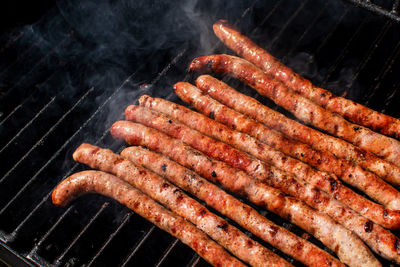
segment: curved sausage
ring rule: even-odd
[[[319,172],[303,163],[276,151],[252,138],[225,127],[216,122],[177,104],[161,99],[142,96],[139,100],[140,104],[168,115],[205,134],[218,139],[225,138],[224,142],[228,143],[261,159],[267,160],[277,167],[289,172],[323,190],[362,215],[387,228],[400,229],[400,211],[388,209],[361,196],[342,184],[336,177],[323,172]],[[196,87],[188,83],[181,82],[174,85],[176,94],[184,101],[206,115],[212,114],[212,118],[240,131],[245,132],[269,145],[287,154],[305,162],[310,163],[316,167],[336,174],[349,184],[357,182],[358,188],[362,190],[373,185],[370,178],[372,174],[344,160],[335,158],[330,154],[314,150],[309,146],[285,137],[280,133],[270,129],[255,121],[227,107],[206,95]],[[373,193],[379,198],[387,197],[383,188],[378,185]],[[355,179],[360,179],[360,182]]]
[[[361,240],[357,238],[354,234],[335,222],[329,217],[312,209],[297,199],[290,197],[285,197],[280,191],[252,178],[240,170],[231,167],[225,163],[206,157],[205,155],[183,144],[182,141],[174,139],[154,129],[136,123],[125,121],[120,121],[113,124],[111,131],[112,135],[117,138],[123,138],[128,144],[145,146],[152,150],[159,152],[173,159],[182,165],[195,171],[202,176],[214,182],[218,182],[223,186],[233,192],[247,197],[252,202],[266,208],[297,225],[316,237],[323,243],[334,251],[343,262],[351,266],[358,266],[361,261],[361,256],[374,264],[375,260],[370,256],[370,252],[365,246]],[[325,261],[324,265],[334,263]]]
[[[270,98],[278,105],[284,108],[295,115],[299,119],[316,127],[344,139],[389,161],[400,167],[400,142],[392,138],[377,133],[365,127],[350,123],[340,116],[321,107],[289,89],[277,80],[266,74],[260,69],[251,63],[243,59],[234,56],[224,55],[214,55],[196,58],[192,61],[188,70],[207,71],[213,71],[222,74],[229,74],[241,80],[256,90],[261,94]]]
[[[246,266],[233,257],[220,246],[213,241],[205,234],[193,225],[182,218],[166,209],[147,196],[125,182],[110,174],[98,171],[84,171],[72,175],[63,181],[56,187],[52,193],[52,202],[58,206],[65,206],[81,195],[88,193],[97,193],[111,197],[154,224],[161,229],[176,237],[195,251],[203,258],[211,264],[215,266]]]
[[[137,166],[127,159],[115,153],[108,149],[104,149],[88,144],[82,144],[73,154],[74,160],[89,165],[90,167],[109,172],[124,180],[169,209],[188,220],[236,256],[244,261],[249,263],[253,266],[290,266],[290,264],[258,243],[254,241],[238,229],[232,226],[225,220],[212,213],[197,201],[189,197],[178,188],[161,177],[139,166]]]
[[[260,47],[255,44],[247,37],[242,34],[236,29],[223,20],[220,20],[213,25],[214,32],[222,42],[238,54],[262,69],[266,73],[274,77],[291,89],[330,111],[340,114],[346,119],[358,124],[368,127],[374,130],[393,137],[400,139],[400,120],[373,110],[365,106],[348,99],[334,95],[330,92],[314,85],[308,80],[296,73],[291,69],[283,64],[277,59]]]

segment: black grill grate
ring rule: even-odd
[[[400,22],[399,9],[400,1],[398,0],[383,1],[365,0],[346,0],[348,1],[355,5],[363,8],[369,10],[369,11],[379,15],[383,16],[396,22]]]
[[[2,246],[0,258],[18,260],[18,256],[29,264],[71,266],[107,266],[114,265],[131,266],[135,264],[143,266],[199,266],[208,265],[186,246],[127,209],[102,196],[84,196],[65,209],[55,208],[50,201],[51,190],[61,180],[84,167],[71,161],[72,152],[83,141],[119,151],[124,145],[112,139],[108,131],[111,124],[122,117],[124,106],[134,102],[143,93],[165,98],[181,103],[172,92],[172,84],[180,80],[193,81],[193,76],[186,73],[187,64],[196,56],[216,52],[230,53],[213,37],[211,23],[223,17],[234,23],[258,43],[299,72],[324,87],[399,118],[400,110],[396,104],[400,99],[397,88],[400,84],[397,74],[400,68],[400,27],[392,21],[339,1],[299,0],[250,1],[198,1],[178,1],[174,6],[155,1],[144,4],[133,4],[140,1],[123,1],[118,5],[106,5],[107,1],[97,1],[98,9],[87,0],[76,6],[77,1],[61,1],[36,24],[14,30],[1,38],[3,45],[0,49],[0,162],[0,238]],[[301,235],[303,231],[265,210],[257,209],[273,221]],[[227,80],[230,84],[274,108],[280,109],[235,80]],[[103,32],[91,23],[102,23],[96,19],[86,22],[99,11],[104,21],[110,21]],[[119,27],[111,37],[106,34],[108,27]],[[113,14],[126,19],[114,21]],[[311,237],[311,241],[322,247],[321,243]],[[144,34],[149,28],[156,31]],[[371,1],[360,1],[366,6]],[[104,5],[112,11],[103,11]],[[133,24],[119,25],[128,21]]]

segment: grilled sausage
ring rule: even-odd
[[[184,107],[165,100],[142,96],[139,100],[140,104],[168,115],[205,134],[218,139],[233,136],[227,140],[221,140],[262,159],[266,159],[276,166],[297,176],[330,194],[356,211],[375,222],[387,228],[396,229],[400,228],[400,210],[391,210],[366,199],[345,186],[334,176],[322,172],[318,172],[311,167],[281,153],[274,151],[269,147],[259,143],[245,135],[240,134],[209,119]],[[206,115],[212,114],[212,118],[236,129],[247,133],[291,156],[295,157],[326,171],[330,171],[340,176],[349,184],[356,182],[360,189],[373,187],[371,180],[380,178],[373,177],[369,180],[372,174],[356,167],[349,162],[334,157],[330,154],[317,151],[304,144],[285,137],[280,133],[270,129],[255,121],[227,107],[206,95],[196,87],[188,83],[181,82],[174,85],[176,94],[185,102],[191,105],[201,112]],[[380,198],[385,198],[384,188],[379,185],[374,188],[373,194]],[[357,177],[354,173],[365,175],[364,181],[359,182]]]
[[[128,144],[145,146],[152,150],[159,152],[173,159],[183,165],[194,170],[202,176],[214,182],[219,183],[226,188],[234,193],[242,195],[246,197],[252,202],[266,208],[297,225],[316,237],[323,243],[334,251],[343,262],[351,266],[359,265],[361,261],[366,260],[374,265],[376,261],[362,242],[350,231],[335,223],[331,218],[312,209],[300,201],[294,198],[284,196],[280,191],[252,178],[241,171],[231,167],[225,163],[206,157],[205,155],[183,144],[182,141],[171,138],[164,134],[154,129],[136,123],[125,121],[120,121],[115,123],[111,128],[112,135],[117,138],[123,138]],[[333,264],[330,260],[320,263],[324,265]]]
[[[340,116],[321,107],[309,100],[294,92],[272,77],[266,74],[260,69],[251,63],[243,59],[237,57],[226,55],[213,55],[196,58],[192,61],[188,70],[207,71],[213,71],[222,74],[229,74],[241,80],[256,90],[261,94],[270,98],[278,105],[284,108],[295,115],[299,119],[316,127],[344,139],[389,161],[400,167],[400,142],[392,138],[382,135],[362,126],[350,123]]]
[[[243,35],[236,29],[223,20],[220,20],[213,25],[214,32],[222,42],[242,57],[251,62],[260,68],[266,73],[274,77],[291,89],[330,111],[340,114],[346,119],[387,135],[400,139],[400,120],[396,118],[380,113],[346,98],[336,96],[327,90],[321,88],[314,85],[308,80],[296,73],[291,69],[283,64],[277,59],[260,47],[253,43],[250,39]]]
[[[111,197],[151,222],[161,229],[176,237],[195,251],[203,258],[211,264],[215,266],[246,266],[228,253],[220,246],[213,241],[205,234],[193,225],[182,218],[166,209],[144,194],[127,183],[110,174],[97,171],[84,171],[72,175],[63,181],[56,187],[52,193],[52,200],[55,205],[60,206],[65,206],[73,200],[81,195],[88,193],[97,193]]]
[[[305,164],[285,155],[282,153],[273,149],[262,143],[258,142],[252,137],[230,129],[210,119],[209,121],[203,124],[203,133],[213,134],[213,138],[222,138],[224,142],[228,142],[234,146],[240,146],[240,149],[244,150],[249,153],[255,154],[263,160],[266,160],[288,171],[295,173],[303,179],[310,180],[318,179],[324,181],[326,177],[320,177],[319,173]],[[400,208],[400,192],[379,178],[371,174],[367,176],[359,175],[363,169],[359,168],[354,176],[346,180],[356,186],[381,203],[389,207]],[[158,114],[153,114],[147,110],[141,109],[135,112],[136,106],[129,106],[126,112],[128,120],[141,120],[139,121],[154,128],[158,118],[160,125],[166,121]],[[174,126],[167,129],[169,135],[174,134],[176,138],[181,138],[186,132],[190,132],[190,135],[203,136],[197,132],[186,130],[180,130],[174,131]],[[207,118],[197,113],[194,114],[200,115],[200,119],[188,118],[186,121],[193,127],[201,127],[202,120]],[[150,122],[143,122],[140,117],[153,120]],[[243,153],[239,156],[242,158],[247,158]],[[178,125],[179,128],[185,128]],[[251,165],[250,163],[245,168]],[[355,179],[358,179],[356,183]],[[168,113],[173,114],[173,112]]]
[[[129,106],[125,112],[127,119],[135,121],[157,129],[173,137],[181,140],[196,149],[212,157],[225,162],[236,168],[241,169],[257,179],[281,190],[305,202],[314,208],[329,215],[337,221],[353,231],[366,242],[367,242],[374,251],[380,252],[385,251],[387,257],[393,258],[400,257],[394,248],[392,242],[385,242],[377,245],[376,240],[396,240],[390,232],[375,224],[371,221],[359,215],[338,201],[330,197],[325,193],[317,188],[286,173],[257,159],[251,157],[247,154],[228,145],[205,136],[197,131],[193,130],[169,117],[147,109],[134,106]],[[372,227],[367,227],[369,231],[365,231],[365,225],[371,225],[375,225]],[[370,234],[375,228],[374,237]]]
[[[388,182],[399,185],[400,183],[400,168],[397,166],[388,162],[365,150],[359,148],[345,141],[320,132],[288,118],[282,114],[271,109],[256,100],[237,91],[222,82],[215,79],[208,75],[203,75],[197,78],[196,83],[197,87],[209,94],[213,98],[237,111],[247,115],[252,118],[266,125],[270,128],[275,129],[283,133],[287,136],[305,143],[318,150],[333,154],[334,157],[342,158],[361,166],[383,178]]]
[[[260,238],[292,257],[309,266],[319,266],[321,261],[324,262],[327,256],[327,254],[309,242],[293,234],[289,231],[271,222],[252,208],[226,193],[221,189],[200,176],[179,164],[161,155],[140,147],[129,147],[122,151],[121,155],[140,165],[153,171],[160,175],[165,177],[173,183],[204,201],[210,206],[217,210]]]
[[[253,266],[292,266],[281,258],[256,242],[221,218],[212,213],[199,203],[185,194],[178,188],[161,177],[139,166],[137,166],[127,159],[115,153],[108,149],[102,149],[98,147],[87,144],[83,144],[77,148],[73,155],[74,160],[88,165],[93,168],[99,169],[113,174],[129,183],[174,212],[191,222],[208,235],[239,258]]]

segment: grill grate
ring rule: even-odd
[[[392,20],[396,22],[400,22],[399,10],[400,0],[383,1],[365,0],[346,0],[353,4],[359,7],[361,7],[370,11],[376,14],[383,16]]]
[[[45,266],[56,265],[122,266],[141,265],[168,266],[174,264],[185,266],[207,266],[206,262],[183,244],[117,203],[101,196],[84,196],[65,209],[55,208],[50,201],[51,189],[61,180],[85,167],[71,160],[72,151],[83,141],[119,151],[124,145],[112,139],[108,130],[111,124],[122,117],[124,107],[133,102],[143,93],[165,98],[181,103],[173,94],[171,85],[178,80],[194,81],[192,74],[186,74],[187,63],[195,56],[217,52],[229,53],[211,33],[211,23],[223,17],[237,25],[253,39],[303,75],[339,94],[346,93],[351,98],[399,118],[400,111],[395,104],[400,99],[397,88],[400,82],[396,74],[400,68],[400,27],[390,21],[340,1],[298,0],[254,1],[218,2],[204,1],[188,5],[178,1],[177,6],[164,6],[156,1],[132,7],[132,1],[122,1],[121,6],[112,6],[108,19],[113,20],[112,12],[125,9],[145,14],[148,9],[150,16],[137,18],[127,17],[135,23],[128,29],[142,34],[141,28],[153,27],[155,14],[159,15],[156,24],[165,17],[174,18],[169,12],[174,8],[188,13],[191,17],[183,20],[197,22],[188,26],[175,23],[178,33],[171,32],[165,27],[166,34],[153,33],[154,39],[137,40],[123,30],[111,40],[100,33],[85,31],[82,27],[90,27],[73,15],[74,1],[62,1],[39,22],[29,27],[18,29],[2,37],[3,45],[0,49],[0,134],[0,160],[3,164],[0,169],[0,240],[3,247],[20,257],[29,264]],[[272,214],[255,207],[268,218],[300,235],[303,231]],[[281,109],[234,80],[227,80],[230,84],[276,109]],[[173,39],[172,43],[151,44],[161,38]],[[96,10],[88,0],[83,2],[90,7],[85,11],[94,14]],[[130,45],[128,50],[118,42],[127,37]],[[94,58],[74,52],[81,49]],[[364,5],[372,5],[372,1],[359,1]],[[179,32],[192,32],[179,38]],[[309,240],[322,247],[312,236]],[[106,1],[100,1],[99,8],[103,8]],[[105,50],[99,49],[98,44],[104,45]],[[97,63],[95,55],[103,61]],[[257,239],[268,248],[272,247]]]

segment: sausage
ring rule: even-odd
[[[182,192],[180,189],[154,173],[134,164],[126,158],[114,153],[108,149],[104,149],[88,144],[82,144],[73,154],[73,159],[97,169],[111,173],[124,180],[169,209],[188,220],[236,256],[244,261],[249,263],[253,266],[292,266],[281,258],[250,238],[238,229],[229,224],[228,222],[212,213],[202,205]]]
[[[374,251],[379,252],[385,251],[387,257],[394,258],[399,257],[396,250],[393,246],[393,242],[385,242],[377,245],[376,240],[388,240],[392,241],[394,236],[388,231],[369,220],[361,216],[338,201],[330,197],[324,192],[315,187],[288,174],[273,166],[268,165],[261,161],[252,157],[247,154],[219,141],[210,138],[164,115],[147,109],[134,106],[129,106],[125,112],[126,119],[135,121],[157,129],[173,137],[181,140],[194,148],[199,150],[209,156],[225,162],[234,167],[244,171],[258,180],[266,183],[270,186],[278,188],[284,192],[298,198],[319,211],[327,214],[346,227],[353,231],[369,245]],[[373,230],[366,232],[365,227],[366,223],[368,225],[373,224],[376,231],[372,239],[370,234]]]
[[[298,118],[303,121],[352,143],[381,157],[389,161],[400,167],[400,142],[392,138],[382,135],[362,126],[351,123],[347,121],[342,117],[335,113],[329,111],[289,89],[277,80],[266,74],[260,69],[251,63],[243,59],[234,56],[224,55],[214,55],[196,58],[190,63],[189,71],[213,71],[217,73],[231,75],[241,80],[250,86],[262,95],[267,96],[277,104],[292,113]]]
[[[200,176],[194,172],[171,160],[163,156],[140,147],[128,147],[121,152],[121,155],[129,159],[135,163],[143,166],[166,178],[176,185],[189,192],[226,216],[235,221],[244,228],[285,253],[306,265],[313,266],[318,266],[322,260],[324,262],[327,254],[309,242],[293,234],[289,231],[271,222],[252,208],[226,193],[221,189]]]
[[[113,198],[157,226],[161,229],[176,237],[195,251],[203,258],[211,264],[215,266],[246,266],[232,256],[219,245],[214,242],[205,234],[192,224],[166,209],[144,194],[127,183],[110,174],[97,171],[84,171],[72,175],[63,181],[56,187],[52,193],[52,202],[57,206],[66,206],[73,200],[81,195],[88,193],[98,193]]]
[[[218,139],[225,138],[224,142],[228,143],[261,159],[267,160],[279,168],[289,172],[323,190],[362,215],[387,228],[396,229],[400,228],[400,210],[391,210],[366,199],[342,184],[335,176],[320,172],[303,163],[276,151],[269,147],[235,131],[222,126],[214,121],[177,104],[161,99],[142,96],[139,101],[141,105],[148,107],[168,115],[205,134]],[[362,190],[366,188],[379,198],[385,199],[390,193],[384,191],[386,184],[377,183],[373,184],[373,180],[383,181],[362,169],[356,167],[349,162],[334,157],[330,154],[316,151],[309,146],[285,137],[280,133],[270,129],[227,107],[206,95],[196,87],[188,83],[181,82],[174,85],[176,94],[184,101],[206,115],[212,114],[212,118],[240,131],[245,132],[291,156],[295,157],[326,171],[331,171],[343,178],[347,183],[355,185]],[[363,175],[361,181],[357,181],[358,177],[355,173]],[[395,201],[400,198],[394,197]],[[390,187],[396,193],[395,189]]]
[[[229,144],[245,151],[273,164],[286,171],[294,173],[303,179],[312,180],[316,183],[321,183],[315,179],[323,181],[330,178],[325,178],[325,174],[318,173],[307,165],[290,157],[286,156],[282,153],[273,149],[249,136],[233,130],[212,120],[207,120],[207,118],[197,113],[193,113],[188,109],[186,113],[193,114],[191,118],[186,118],[185,122],[189,124],[193,128],[197,127],[198,130],[213,137]],[[373,198],[387,206],[393,208],[400,209],[400,192],[379,178],[369,173],[365,174],[363,169],[358,168],[355,173],[350,173],[350,177],[347,176],[345,182],[352,182],[351,184],[360,188]],[[134,120],[139,117],[147,117],[156,123],[158,115],[142,109],[135,111],[136,107],[132,106],[127,108],[126,114],[129,116],[128,120]],[[175,131],[170,127],[168,131],[178,135],[174,136],[180,138],[187,132],[191,132],[186,136],[193,135],[203,137],[197,132],[186,130]],[[179,111],[176,107],[174,111],[172,107],[164,110],[170,115]],[[175,119],[179,118],[181,121],[185,118],[183,114],[175,116]],[[237,157],[248,158],[243,153]],[[252,164],[248,162],[244,168],[248,168]],[[160,117],[160,123],[166,122]],[[154,109],[151,102],[148,106]],[[179,125],[176,127],[185,128]],[[156,106],[161,108],[161,104]],[[144,98],[140,101],[145,102]],[[141,114],[136,117],[135,114]],[[175,88],[179,87],[178,83]],[[202,126],[202,130],[198,129]],[[147,123],[140,121],[142,123]]]
[[[178,162],[180,164],[195,171],[200,175],[216,183],[219,183],[232,192],[247,197],[250,201],[267,209],[290,221],[316,237],[323,243],[334,251],[343,262],[351,266],[357,266],[361,263],[369,263],[372,265],[376,264],[376,259],[370,253],[361,240],[357,238],[354,234],[333,221],[331,218],[312,209],[301,201],[294,198],[285,196],[280,191],[252,178],[242,171],[231,167],[225,163],[210,158],[188,146],[184,145],[182,141],[174,139],[156,130],[137,123],[125,121],[120,121],[115,123],[111,128],[111,134],[116,138],[124,139],[128,144],[145,146],[150,149],[163,154]],[[336,264],[330,260],[319,263],[323,265]]]
[[[237,111],[247,115],[271,128],[281,132],[289,137],[307,144],[317,150],[332,153],[334,157],[345,159],[355,164],[359,165],[383,178],[387,181],[394,184],[400,185],[400,168],[397,166],[388,162],[365,150],[359,148],[345,141],[320,132],[288,118],[282,114],[273,110],[262,104],[255,99],[245,95],[235,90],[224,83],[215,79],[208,75],[202,75],[197,78],[196,83],[197,87],[208,94],[215,99]]]
[[[391,136],[400,139],[400,120],[373,110],[367,107],[348,99],[337,96],[326,90],[314,85],[308,80],[296,73],[291,69],[283,64],[277,59],[260,47],[253,43],[250,39],[243,35],[236,29],[223,20],[220,20],[213,25],[214,32],[222,42],[239,55],[262,69],[265,73],[274,77],[286,86],[301,95],[332,112],[338,113],[346,119],[363,126],[368,127],[383,134]]]

